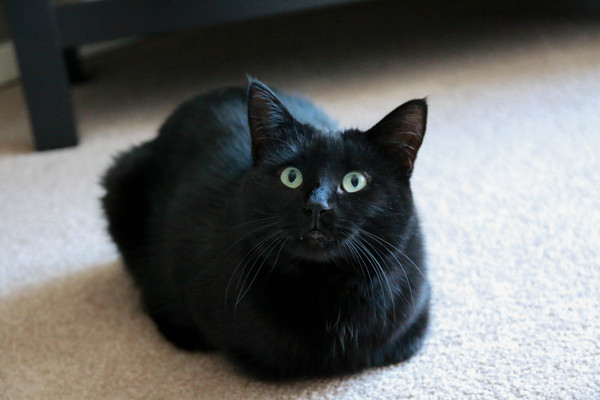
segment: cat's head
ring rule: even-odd
[[[427,107],[425,100],[412,100],[395,109],[374,126],[365,132],[354,129],[334,132],[320,130],[309,124],[303,124],[294,118],[274,93],[262,83],[251,80],[248,95],[248,109],[254,167],[247,174],[243,187],[247,220],[257,227],[254,236],[258,247],[275,254],[282,252],[301,259],[316,261],[332,261],[339,257],[352,256],[353,252],[369,251],[369,244],[387,242],[392,246],[398,246],[414,213],[409,180],[426,129]]]

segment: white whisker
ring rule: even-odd
[[[243,291],[242,293],[241,289],[236,302],[236,307],[241,301],[243,299],[255,280],[270,254],[272,253],[274,249],[278,246],[280,241],[282,240],[283,236],[280,232],[277,232],[278,235],[273,238],[269,243],[263,250],[250,267],[245,279],[241,287]],[[261,258],[262,260],[249,284],[243,289],[246,281],[255,265]],[[262,256],[268,251],[268,252],[263,258]]]

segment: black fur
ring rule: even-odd
[[[410,188],[409,179],[425,130],[427,108],[424,100],[414,100],[399,107],[368,132],[353,130],[339,131],[327,116],[308,101],[272,91],[258,81],[251,81],[248,90],[233,88],[215,91],[185,103],[163,124],[158,137],[119,156],[104,178],[106,194],[102,201],[109,221],[109,230],[123,256],[127,268],[141,290],[143,305],[164,336],[178,347],[189,350],[220,350],[251,374],[265,379],[292,379],[338,375],[403,361],[415,353],[420,346],[428,323],[429,287],[426,280],[422,238]],[[355,193],[346,192],[341,183],[345,173],[361,170],[368,181],[365,188]],[[283,185],[280,175],[288,165],[297,168],[303,174],[303,185],[294,189]]]

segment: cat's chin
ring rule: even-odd
[[[327,249],[323,249],[316,247],[312,247],[307,246],[301,247],[300,246],[291,253],[298,259],[304,261],[308,261],[322,263],[327,262],[331,260],[335,257],[335,253],[332,251]]]

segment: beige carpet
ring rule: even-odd
[[[600,393],[600,19],[491,18],[454,11],[413,10],[394,5],[370,4],[151,38],[89,61],[95,80],[74,89],[82,139],[80,147],[43,153],[32,153],[20,86],[0,88],[0,399],[596,399]],[[115,153],[151,136],[169,111],[190,95],[222,85],[244,84],[247,72],[272,85],[309,96],[345,125],[366,128],[398,104],[414,97],[429,96],[430,122],[413,179],[415,195],[424,221],[434,293],[431,330],[423,350],[408,362],[339,379],[276,385],[257,382],[241,375],[217,354],[195,355],[179,352],[163,340],[137,305],[137,295],[106,232],[99,205],[99,178]]]

